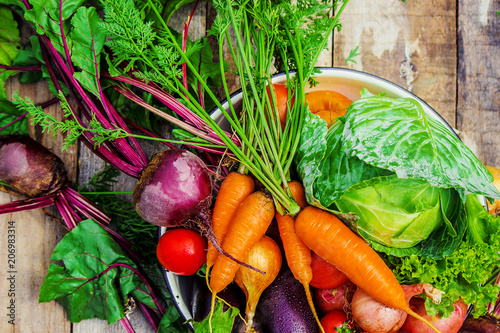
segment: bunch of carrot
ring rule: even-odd
[[[312,277],[311,264],[311,250],[335,266],[360,288],[377,300],[394,309],[400,309],[425,322],[427,321],[410,309],[404,291],[392,272],[374,250],[361,238],[355,234],[332,214],[317,208],[307,205],[302,185],[295,181],[290,182],[289,186],[296,201],[303,208],[296,218],[276,213],[272,198],[263,191],[253,191],[255,186],[251,177],[237,173],[231,173],[223,182],[215,204],[213,215],[213,225],[217,238],[222,241],[222,248],[237,259],[244,261],[248,253],[264,236],[273,219],[276,218],[288,265],[297,280],[304,285],[308,301],[321,330],[324,332],[314,308],[309,286]],[[207,274],[211,267],[209,286],[212,291],[212,306],[215,302],[216,295],[233,282],[240,265],[219,253],[212,246],[207,253]],[[438,332],[431,324],[427,322],[428,325]]]
[[[227,176],[221,185],[213,211],[213,227],[215,236],[221,243],[221,248],[238,260],[244,261],[251,250],[263,237],[274,218],[276,219],[288,265],[294,276],[304,287],[308,302],[321,331],[324,332],[314,307],[309,284],[312,278],[311,261],[311,250],[335,266],[360,288],[375,299],[392,308],[402,310],[414,317],[425,322],[434,330],[438,332],[430,323],[410,309],[403,290],[393,273],[373,249],[361,238],[354,233],[332,214],[317,208],[307,205],[303,186],[297,181],[288,182],[288,187],[294,199],[301,209],[296,218],[276,212],[273,198],[263,191],[255,191],[255,184],[250,176],[234,172]],[[240,265],[218,252],[211,244],[207,254],[207,281],[213,293],[212,308],[217,294],[233,281]],[[345,111],[347,101],[342,101],[340,108]],[[320,105],[320,109],[327,108]]]

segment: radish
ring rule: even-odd
[[[356,289],[356,285],[349,280],[348,280],[341,285],[335,288],[329,289],[314,289],[314,298],[317,305],[320,310],[323,314],[336,310],[345,311],[345,312],[350,311],[350,306],[353,295]]]
[[[463,324],[467,314],[467,306],[461,299],[454,303],[455,308],[451,315],[447,318],[442,318],[438,315],[434,317],[429,316],[425,308],[425,303],[423,299],[416,297],[410,301],[410,307],[416,312],[432,322],[435,327],[443,333],[458,333]],[[415,320],[408,318],[401,330],[402,333],[425,333],[429,332],[428,328],[421,325],[421,323]]]

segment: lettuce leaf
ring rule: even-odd
[[[487,303],[495,301],[500,290],[499,285],[484,285],[492,273],[495,264],[498,260],[498,253],[500,249],[500,235],[498,232],[493,235],[490,244],[474,244],[464,241],[454,252],[443,259],[437,259],[416,255],[402,257],[388,256],[384,258],[400,282],[404,284],[410,284],[426,282],[445,292],[439,305],[433,304],[430,300],[426,300],[426,310],[431,315],[440,314],[445,317],[449,316],[453,310],[453,303],[461,297],[464,302],[474,306],[472,313],[474,317],[484,315],[487,310]]]

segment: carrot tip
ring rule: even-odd
[[[404,311],[413,317],[423,322],[428,325],[431,329],[437,333],[442,333],[432,325],[429,321],[412,310],[408,307],[408,308],[403,309]]]
[[[306,297],[314,317],[318,325],[321,332],[324,333],[325,333],[325,331],[321,323],[316,311],[312,298],[312,296],[310,291],[310,287],[308,283],[303,283],[304,288],[306,293]]]

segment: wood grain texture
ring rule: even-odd
[[[67,321],[64,309],[57,302],[38,303],[39,292],[50,263],[50,257],[54,248],[65,232],[64,228],[47,216],[40,209],[31,211],[0,215],[0,254],[1,258],[0,281],[0,306],[2,310],[0,314],[0,332],[22,333],[35,332],[71,332],[71,324]],[[15,230],[15,273],[11,273],[7,262],[8,230],[10,220],[14,222]],[[15,326],[7,322],[12,319],[6,315],[11,311],[6,309],[10,304],[11,299],[15,299]],[[0,202],[4,203],[24,199],[20,196],[0,193]],[[13,288],[8,278],[14,276]],[[8,296],[12,289],[15,297]]]
[[[391,81],[411,91],[424,100],[440,114],[451,126],[455,126],[456,82],[456,2],[448,0],[413,0],[406,3],[399,0],[375,1],[351,0],[341,17],[342,31],[335,34],[334,66],[351,68],[374,74]],[[357,63],[345,62],[351,50],[358,46],[360,55],[354,59]]]
[[[500,152],[496,147],[500,142],[500,18],[496,13],[500,8],[500,0],[488,0],[475,3],[461,1],[458,12],[459,16],[458,52],[459,56],[458,69],[458,84],[457,127],[463,140],[476,154],[483,163],[500,167]]]
[[[10,288],[8,268],[8,244],[7,233],[9,222],[14,220],[16,228],[15,249],[16,247],[15,286],[16,317],[14,325],[8,324],[7,311],[0,311],[0,332],[70,332],[71,324],[67,321],[64,310],[58,303],[54,302],[39,304],[38,299],[40,288],[47,272],[53,250],[66,231],[59,223],[44,214],[42,209],[11,214],[0,215],[0,228],[2,236],[0,240],[0,255],[1,259],[0,274],[0,307],[5,310],[11,298],[7,296]],[[42,133],[41,128],[31,126],[30,135],[64,160],[70,180],[76,179],[77,153],[76,145],[64,151],[61,150],[63,137],[58,133],[54,142],[52,134]],[[36,103],[42,103],[51,99],[46,83],[30,84],[20,84],[16,78],[11,78],[6,85],[8,96],[12,96],[12,92],[18,91],[21,96],[28,96]],[[0,193],[0,203],[4,203],[24,199],[22,196]],[[53,105],[45,110],[57,118],[62,119],[62,111],[59,106]]]

